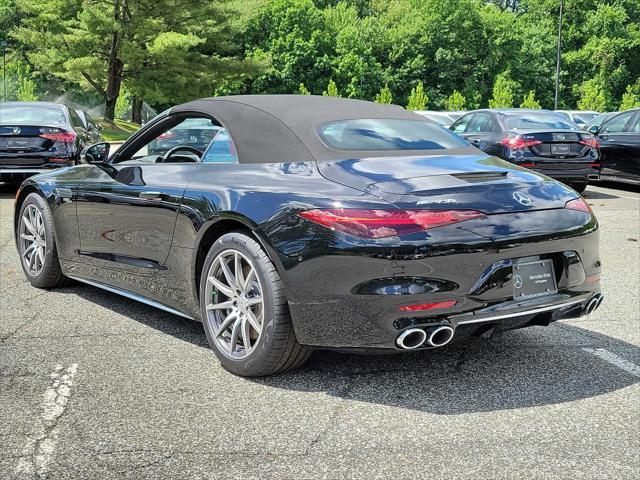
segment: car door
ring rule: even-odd
[[[622,159],[621,158],[622,165],[620,168],[623,178],[635,182],[640,182],[640,111],[637,111],[635,117],[627,127],[621,153]]]
[[[73,108],[68,108],[69,116],[71,124],[74,130],[78,136],[79,144],[79,148],[81,149],[90,144],[93,143],[91,136],[87,128],[81,118]]]
[[[609,176],[623,179],[629,177],[631,160],[633,153],[633,145],[637,139],[637,133],[630,132],[628,128],[631,124],[636,115],[636,111],[628,111],[617,115],[609,119],[602,124],[598,133],[598,139],[600,146],[602,170],[600,174],[604,177]]]
[[[496,155],[501,152],[500,143],[499,127],[494,115],[488,112],[478,112],[473,115],[464,133],[464,137],[477,147],[489,154]]]
[[[171,247],[176,220],[183,194],[196,171],[201,153],[189,146],[183,147],[178,145],[168,152],[148,155],[148,145],[165,132],[194,118],[194,114],[179,116],[166,115],[148,125],[123,146],[112,158],[110,163],[93,165],[92,171],[85,178],[77,192],[77,214],[80,237],[80,256],[85,264],[94,267],[94,274],[101,275],[104,271],[108,276],[108,283],[128,287],[128,283],[135,282],[135,278],[123,276],[118,273],[134,274],[140,277],[151,276],[163,269]],[[146,290],[148,286],[143,281],[139,290]]]

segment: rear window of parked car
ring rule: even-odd
[[[51,126],[57,127],[66,125],[66,119],[62,108],[49,107],[13,106],[2,106],[0,109],[0,124],[7,125]]]
[[[322,124],[317,128],[318,134],[324,143],[329,147],[340,150],[369,151],[419,150],[432,150],[465,148],[469,145],[453,133],[441,127],[430,122],[415,120],[391,119],[355,119],[349,120],[334,121]]]
[[[541,113],[534,112],[530,113],[509,114],[503,116],[507,130],[521,130],[536,129],[540,128],[545,129],[577,129],[576,125],[559,114],[553,113]]]

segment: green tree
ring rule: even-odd
[[[621,102],[619,109],[621,111],[627,110],[633,108],[640,107],[640,79],[633,85],[628,85],[622,97]]]
[[[465,109],[465,104],[466,100],[463,94],[457,90],[454,90],[452,94],[445,100],[445,108],[450,111],[463,110]]]
[[[299,94],[304,95],[311,95],[310,91],[308,90],[304,84],[305,83],[300,83],[299,88]]]
[[[607,111],[607,100],[605,90],[601,82],[598,78],[594,78],[585,82],[579,87],[580,97],[577,104],[578,109],[582,110]]]
[[[540,109],[541,107],[540,103],[536,100],[535,96],[535,92],[531,89],[525,96],[522,103],[520,104],[520,108],[533,109]]]
[[[36,92],[36,83],[30,78],[21,77],[18,81],[18,87],[16,95],[16,99],[19,101],[35,101],[39,98]]]
[[[245,64],[225,55],[229,36],[228,15],[221,3],[201,0],[155,0],[152,4],[147,0],[15,0],[23,15],[21,26],[13,31],[14,37],[28,48],[27,57],[38,69],[97,92],[105,102],[105,117],[112,121],[121,86],[125,82],[134,98],[134,104],[141,105],[141,98],[148,98],[157,103],[171,103],[202,95],[210,91],[228,75],[242,73]]]
[[[325,96],[340,97],[340,95],[336,84],[333,79],[330,79],[326,90],[322,92],[322,95]]]
[[[391,91],[388,86],[388,84],[385,84],[384,86],[377,95],[376,94],[375,101],[376,103],[385,104],[391,104],[393,101],[393,97]]]
[[[411,91],[407,103],[407,110],[425,110],[429,100],[428,96],[424,92],[424,86],[421,80]]]
[[[492,97],[489,101],[489,108],[509,108],[513,107],[513,103],[514,95],[513,91],[514,83],[509,78],[508,74],[501,74],[497,76],[494,85]]]

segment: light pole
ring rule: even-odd
[[[6,47],[8,46],[7,42],[3,40],[4,41],[0,42],[0,47],[2,48],[3,66],[3,101],[6,101],[6,51]]]
[[[557,110],[558,108],[559,93],[560,75],[561,51],[562,20],[563,12],[563,8],[564,0],[560,0],[560,5],[559,22],[558,31],[557,52],[556,75],[554,106],[554,109]]]

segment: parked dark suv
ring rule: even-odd
[[[20,183],[28,176],[54,169],[79,163],[80,153],[85,146],[100,139],[100,135],[81,119],[76,110],[66,105],[46,102],[0,102],[0,181],[10,183]]]
[[[578,192],[583,192],[590,180],[598,179],[600,171],[599,146],[597,139],[591,134],[580,130],[578,126],[558,113],[545,110],[506,109],[486,109],[473,111],[457,120],[450,128],[484,151],[520,166],[532,169],[570,185]]]

